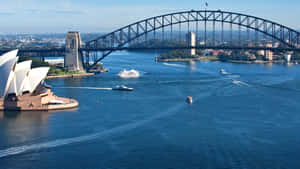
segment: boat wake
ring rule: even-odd
[[[193,83],[195,84],[200,83],[198,84],[209,83],[214,83],[220,81],[229,80],[233,80],[230,78],[206,78],[208,79],[193,80],[189,80],[189,84]],[[173,84],[186,83],[186,80],[167,80],[163,81],[158,81],[158,84]]]
[[[175,67],[185,68],[186,66],[178,64],[173,64],[167,63],[163,63],[163,65]]]
[[[231,75],[231,73],[227,72],[224,72],[220,74],[224,75]]]
[[[240,78],[240,75],[228,75],[230,76],[226,76],[229,78]]]
[[[232,80],[232,83],[240,86],[250,86],[250,85],[244,82],[236,80]]]
[[[112,88],[106,88],[92,87],[53,87],[55,88],[70,89],[80,89],[95,90],[112,90]]]
[[[140,77],[140,73],[137,71],[133,69],[132,70],[128,70],[128,71],[125,69],[119,73],[118,74],[119,77],[122,78],[126,79],[131,78],[139,78]]]
[[[52,141],[41,143],[31,145],[27,145],[0,150],[0,158],[16,155],[28,152],[36,151],[37,150],[53,148],[71,144],[83,142],[92,140],[97,139],[103,139],[110,136],[114,134],[118,134],[126,132],[134,129],[158,119],[162,118],[175,114],[181,108],[185,106],[185,105],[184,101],[182,104],[177,104],[173,107],[168,109],[162,113],[148,118],[143,120],[138,121],[133,123],[126,124],[121,126],[106,130],[98,133],[82,136],[64,139],[60,139]]]

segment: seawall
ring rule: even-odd
[[[79,77],[83,77],[92,76],[96,74],[94,73],[81,73],[79,74],[72,74],[58,75],[51,75],[47,76],[46,80],[47,79],[51,79],[62,78],[70,78]]]

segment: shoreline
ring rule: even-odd
[[[158,62],[182,62],[197,61],[219,61],[219,59],[215,57],[209,58],[211,57],[201,57],[197,58],[184,58],[168,59],[162,59],[156,58],[155,61]]]
[[[50,79],[65,78],[69,78],[80,77],[86,77],[93,76],[96,74],[94,73],[82,73],[78,74],[71,74],[57,75],[48,75],[46,78],[47,80]]]
[[[247,64],[274,64],[272,63],[277,64],[283,64],[287,62],[283,60],[266,61],[261,60],[249,61],[247,61],[233,60],[229,60],[224,62],[234,63]],[[293,63],[292,61],[291,63]]]
[[[57,97],[57,99],[63,100],[68,103],[66,103],[59,105],[44,105],[40,107],[33,108],[29,107],[21,107],[23,106],[17,107],[7,107],[9,108],[4,107],[4,103],[3,98],[0,98],[1,101],[0,106],[0,111],[53,111],[62,110],[66,111],[68,110],[77,108],[79,106],[79,102],[77,100],[69,98],[61,97]]]
[[[156,58],[155,61],[158,62],[183,62],[200,61],[218,61],[231,63],[248,64],[279,64],[283,64],[287,62],[283,60],[280,60],[266,61],[260,60],[250,61],[236,60],[232,60],[222,61],[219,59],[214,57],[212,58],[185,58],[167,59],[162,59]],[[298,62],[300,63],[300,61],[292,61],[292,62],[289,63],[296,64],[294,63],[298,64]]]

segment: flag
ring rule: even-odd
[[[208,7],[208,3],[206,1],[205,6]]]

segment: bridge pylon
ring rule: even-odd
[[[83,57],[80,51],[79,50],[81,47],[81,42],[80,33],[78,32],[69,32],[67,33],[66,44],[66,52],[65,56],[64,65],[65,69],[70,72],[85,72],[85,70],[83,66]]]

